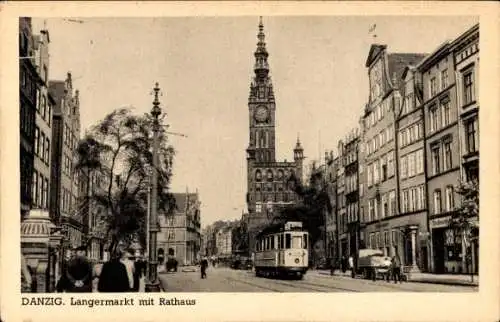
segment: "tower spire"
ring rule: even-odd
[[[257,37],[258,39],[257,48],[254,54],[256,60],[254,68],[256,75],[258,79],[262,79],[266,78],[269,72],[269,68],[267,59],[268,57],[268,53],[266,47],[265,39],[264,28],[262,20],[262,16],[260,16],[259,21],[259,27],[258,25],[259,31]]]

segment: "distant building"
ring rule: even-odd
[[[342,174],[343,188],[341,222],[340,239],[341,251],[340,256],[344,256],[347,258],[350,256],[355,256],[360,246],[360,219],[359,212],[360,208],[359,201],[359,173],[360,169],[359,164],[359,158],[360,136],[359,131],[356,127],[347,135],[344,140],[339,142],[339,148],[338,167],[343,169]]]
[[[234,228],[230,225],[227,225],[222,228],[216,232],[215,236],[216,242],[216,250],[217,248],[216,256],[219,258],[230,258],[232,254],[233,249],[232,248],[232,228]]]
[[[176,203],[176,211],[172,214],[160,214],[159,218],[160,226],[160,230],[158,234],[158,254],[163,255],[174,256],[181,265],[190,265],[195,263],[199,258],[201,247],[200,210],[200,202],[198,193],[173,193]]]
[[[276,105],[273,86],[269,72],[268,58],[262,21],[260,21],[259,27],[257,48],[255,52],[254,76],[250,86],[250,93],[248,101],[249,117],[249,144],[247,150],[247,205],[249,213],[248,221],[249,233],[249,249],[253,250],[255,237],[260,227],[269,223],[279,209],[288,204],[293,204],[296,198],[295,194],[287,184],[287,179],[292,175],[302,181],[303,155],[303,150],[298,140],[294,152],[294,162],[277,162],[275,156],[276,141],[275,136],[276,119],[275,115]]]
[[[79,175],[75,168],[76,155],[76,151],[80,137],[80,107],[79,94],[78,90],[73,92],[72,77],[69,72],[65,81],[49,81],[49,91],[55,101],[53,112],[51,157],[52,163],[50,197],[50,211],[65,230],[69,239],[70,247],[76,247],[82,245],[84,240],[83,235],[83,230],[85,214],[80,211],[80,204],[78,203],[79,191]]]
[[[325,182],[327,185],[327,191],[332,208],[331,212],[327,213],[325,220],[326,256],[329,262],[333,259],[337,259],[338,253],[337,240],[338,242],[337,231],[337,171],[339,158],[334,157],[333,152],[325,156],[326,163],[325,174]]]

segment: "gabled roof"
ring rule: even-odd
[[[426,56],[428,57],[426,57],[420,61],[420,63],[416,66],[418,70],[422,72],[425,71],[438,60],[445,56],[445,55],[449,54],[450,47],[450,43],[449,41],[445,41],[431,53]]]
[[[181,211],[181,212],[186,210],[188,205],[188,201],[190,202],[197,201],[198,199],[198,194],[196,193],[174,193],[172,194],[175,199],[176,203],[176,207],[177,211]]]
[[[369,67],[371,64],[380,53],[384,51],[387,47],[386,45],[376,44],[372,44],[365,64],[365,67]]]
[[[62,112],[61,107],[61,102],[62,98],[66,96],[65,87],[65,81],[49,81],[49,93],[53,98],[55,102],[53,113],[55,114],[59,114]]]
[[[403,73],[405,72],[408,65],[416,65],[425,58],[426,54],[416,53],[393,53],[388,55],[388,71],[389,75],[387,75],[392,83],[394,75],[397,83],[392,85],[397,88],[400,88],[403,83]]]

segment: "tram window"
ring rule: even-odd
[[[282,247],[282,240],[281,238],[282,234],[278,234],[277,236],[278,240],[278,249],[281,249]]]
[[[303,235],[304,240],[303,244],[303,248],[306,249],[308,248],[307,241],[308,243],[308,235],[306,234]]]
[[[297,249],[302,248],[302,236],[298,235],[294,235],[292,239],[292,248]]]
[[[284,234],[280,234],[281,247],[282,249],[285,248],[284,241]]]
[[[291,248],[291,237],[289,233],[288,233],[286,234],[285,235],[285,248],[287,249]]]
[[[271,239],[271,246],[270,244],[271,249],[275,249],[275,237],[274,235],[270,237]]]

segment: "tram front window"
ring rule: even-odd
[[[302,248],[302,236],[298,235],[294,235],[292,241],[292,248],[296,249],[301,248]]]
[[[291,248],[291,238],[290,234],[286,233],[288,234],[285,234],[285,248],[287,249]]]
[[[308,238],[307,240],[308,235],[306,234],[303,235],[304,239],[303,248],[306,249],[308,248],[307,244]]]

